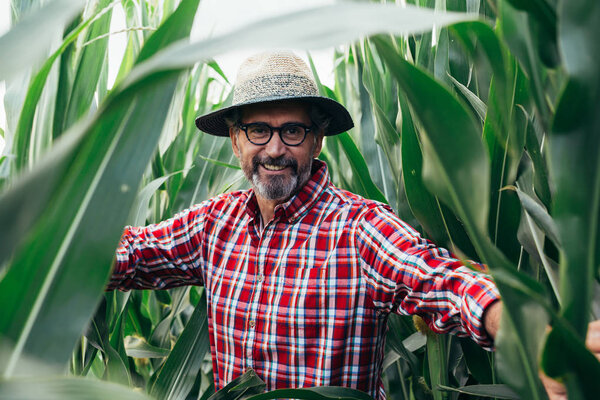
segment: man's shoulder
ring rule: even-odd
[[[248,200],[249,196],[248,190],[239,190],[237,191],[223,193],[203,201],[193,206],[191,210],[196,210],[205,213],[218,212],[216,213],[229,212],[233,212],[236,210],[242,210],[245,206]]]
[[[366,198],[360,195],[338,187],[330,183],[327,192],[330,197],[330,201],[337,207],[343,207],[363,213],[367,212],[371,210],[388,212],[392,212],[392,210],[387,204],[374,200]]]

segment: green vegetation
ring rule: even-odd
[[[210,196],[245,185],[227,139],[197,133],[193,117],[230,102],[228,80],[212,57],[251,46],[309,48],[335,45],[335,86],[321,86],[322,93],[346,104],[358,125],[350,132],[327,139],[321,157],[329,163],[334,183],[364,196],[388,202],[404,220],[459,256],[487,262],[503,296],[505,308],[497,353],[486,353],[468,339],[417,333],[411,318],[391,317],[384,380],[390,399],[546,399],[537,377],[539,368],[566,383],[571,400],[596,398],[600,390],[600,363],[583,346],[588,321],[600,317],[597,297],[600,268],[600,56],[600,3],[595,0],[412,0],[420,9],[366,2],[342,3],[265,20],[222,36],[193,43],[187,41],[199,0],[165,1],[121,0],[130,30],[116,85],[107,88],[107,47],[113,1],[56,0],[27,13],[30,2],[13,0],[13,29],[0,39],[0,80],[7,81],[7,128],[1,133],[7,145],[0,162],[0,398],[115,398],[204,399],[214,393],[202,287],[150,292],[103,293],[122,226],[158,221]],[[320,388],[255,397],[362,398],[349,390]],[[248,397],[263,389],[254,376],[244,376],[225,398]],[[48,55],[44,41],[62,34],[62,42]],[[554,329],[546,336],[548,322]]]

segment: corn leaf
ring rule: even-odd
[[[133,391],[129,388],[124,386],[92,379],[87,379],[71,377],[53,377],[49,378],[38,378],[34,379],[20,378],[15,378],[7,380],[0,380],[0,399],[5,400],[28,400],[33,399],[56,400],[103,400],[108,399],[133,400],[147,400],[150,398],[142,393]]]
[[[97,89],[102,93],[106,92],[106,87],[102,88],[100,86],[101,82],[100,78],[104,68],[107,68],[107,53],[108,37],[100,37],[107,33],[110,27],[110,23],[113,9],[109,8],[98,17],[91,25],[88,30],[86,38],[86,42],[90,42],[82,50],[80,56],[65,113],[62,130],[66,130],[89,111]],[[98,13],[110,5],[111,0],[100,0],[97,5]]]
[[[449,392],[454,392],[473,395],[489,398],[502,399],[510,399],[517,400],[521,398],[515,393],[508,386],[500,384],[487,385],[481,384],[483,385],[476,385],[464,386],[456,388],[445,386],[440,386],[440,389]]]
[[[179,339],[172,350],[169,356],[155,377],[148,392],[153,396],[162,399],[185,399],[192,387],[209,348],[209,341],[206,297],[202,296]]]
[[[85,6],[85,0],[55,0],[48,3],[42,8],[28,15],[7,33],[0,38],[0,53],[11,56],[5,58],[0,65],[0,80],[7,80],[26,69],[39,60],[44,58],[53,37],[62,32],[63,27]]]
[[[112,255],[104,250],[114,247],[132,202],[143,171],[154,150],[160,134],[163,120],[177,82],[178,72],[157,74],[139,85],[137,92],[115,94],[91,123],[78,125],[69,136],[76,144],[60,155],[65,158],[54,162],[70,167],[60,175],[52,175],[58,187],[54,189],[51,200],[52,206],[36,224],[14,256],[13,262],[18,268],[10,268],[0,283],[0,298],[12,310],[0,316],[0,334],[15,347],[0,367],[7,378],[20,370],[19,361],[24,354],[34,354],[40,359],[57,367],[64,365],[98,300],[110,268]],[[15,199],[26,197],[38,188],[26,185],[13,193]],[[191,16],[185,11],[172,16],[191,27]],[[47,175],[46,170],[36,170],[31,176],[33,181],[44,179]],[[0,216],[15,212],[1,205]],[[135,132],[144,132],[145,140],[138,141]],[[65,300],[71,305],[69,314],[64,311]],[[78,294],[77,299],[72,298],[74,292]]]
[[[550,146],[552,170],[557,189],[554,199],[552,214],[557,225],[564,254],[560,266],[560,291],[563,302],[561,313],[570,324],[570,328],[554,329],[550,334],[544,354],[543,367],[552,376],[565,375],[570,398],[574,400],[594,397],[599,390],[600,363],[581,346],[585,337],[591,308],[593,278],[597,275],[598,261],[600,206],[600,138],[598,134],[600,98],[600,75],[597,67],[600,60],[600,55],[596,50],[600,26],[597,21],[600,16],[600,6],[596,1],[558,2],[558,27],[560,48],[568,76],[568,80],[559,101],[553,123]],[[574,369],[577,374],[568,374],[569,369]]]
[[[477,124],[470,113],[444,88],[427,75],[399,57],[395,57],[387,42],[376,37],[375,42],[379,53],[391,69],[415,110],[424,129],[422,139],[424,159],[424,177],[428,187],[451,207],[463,222],[480,256],[490,267],[500,291],[504,296],[504,304],[509,311],[503,313],[502,331],[498,338],[499,346],[502,342],[506,361],[505,375],[524,397],[535,399],[542,399],[541,388],[537,379],[537,368],[534,361],[537,357],[538,345],[545,321],[545,313],[539,312],[537,321],[529,317],[529,307],[544,309],[535,303],[546,305],[541,286],[532,279],[517,272],[501,252],[491,244],[487,236],[487,216],[489,201],[489,163],[487,154],[479,137]],[[514,374],[515,368],[526,373]]]

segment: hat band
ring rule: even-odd
[[[254,102],[261,99],[283,98],[294,98],[306,96],[319,96],[318,89],[313,81],[305,77],[295,75],[283,74],[278,75],[272,75],[257,77],[243,82],[235,86],[232,105]]]

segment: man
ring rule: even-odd
[[[379,399],[385,398],[381,378],[387,317],[391,312],[420,315],[435,331],[468,336],[490,350],[499,324],[501,310],[497,288],[486,274],[477,273],[421,237],[385,205],[339,189],[331,184],[326,164],[318,160],[324,136],[340,134],[354,126],[351,117],[341,104],[319,95],[311,73],[303,61],[291,53],[280,52],[255,55],[242,64],[237,79],[232,106],[199,117],[196,121],[198,128],[210,134],[231,137],[232,148],[253,188],[211,198],[161,223],[142,228],[126,228],[117,252],[117,263],[109,288],[166,288],[184,285],[205,285],[207,294],[210,341],[216,390],[252,367],[270,389],[324,385],[346,386],[360,389]]]

